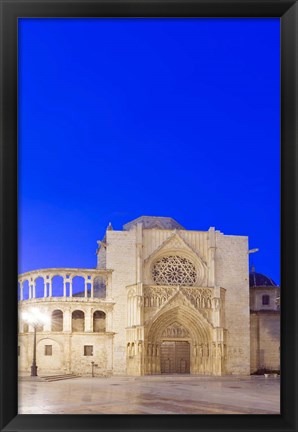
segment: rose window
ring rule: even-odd
[[[154,282],[158,285],[180,285],[191,286],[195,284],[197,276],[195,266],[188,259],[178,256],[168,256],[162,258],[155,262],[153,266],[152,275]]]

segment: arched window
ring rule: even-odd
[[[51,281],[52,287],[52,296],[56,297],[60,297],[63,296],[63,287],[64,281],[63,277],[59,275],[54,275],[56,276],[53,276]]]
[[[23,300],[25,300],[29,299],[29,281],[27,280],[26,279],[23,283]]]
[[[29,327],[27,323],[24,323],[23,327],[23,331],[24,333],[28,333],[29,329]]]
[[[191,286],[195,285],[197,277],[196,269],[192,262],[186,258],[180,256],[170,255],[172,256],[167,256],[160,259],[155,262],[152,269],[152,275],[154,282],[158,285],[178,285]]]
[[[44,297],[44,278],[41,276],[40,276],[35,279],[36,291],[36,298],[40,298]]]
[[[104,312],[100,311],[95,311],[93,315],[93,331],[96,332],[105,332],[106,328],[106,315]]]
[[[63,312],[60,310],[55,310],[52,312],[51,321],[51,330],[54,331],[58,332],[59,331],[63,331]]]
[[[77,310],[72,313],[72,331],[75,332],[83,332],[84,330],[85,325],[84,322],[84,312],[80,311],[81,310]]]
[[[262,305],[269,305],[270,303],[270,296],[268,295],[262,295]]]
[[[83,276],[74,276],[72,279],[72,292],[74,297],[84,297],[85,293],[85,280]]]

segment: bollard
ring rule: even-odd
[[[92,377],[94,377],[94,368],[99,366],[98,365],[97,363],[96,365],[94,361],[93,361],[91,362],[92,368]]]

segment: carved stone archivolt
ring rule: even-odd
[[[189,332],[181,325],[178,323],[176,322],[172,324],[165,329],[162,334],[162,337],[175,338],[189,338],[190,336]]]

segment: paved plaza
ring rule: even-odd
[[[153,375],[155,376],[131,377],[113,377],[107,378],[93,377],[82,377],[65,380],[48,382],[43,381],[39,378],[21,378],[19,382],[19,414],[280,414],[280,382],[279,377],[252,376],[244,377],[228,376],[220,377],[165,375]]]

